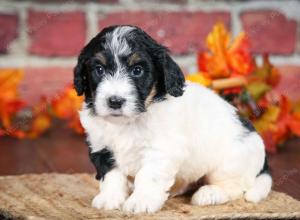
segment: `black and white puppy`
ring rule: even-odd
[[[97,170],[97,178],[100,182],[100,192],[92,201],[92,207],[107,209],[121,209],[135,213],[144,212],[154,212],[159,210],[170,195],[170,188],[178,182],[183,183],[177,193],[182,192],[184,187],[204,176],[208,184],[199,188],[192,197],[192,204],[199,205],[208,205],[224,203],[242,196],[248,201],[258,202],[267,196],[271,189],[272,179],[268,172],[263,141],[248,121],[239,117],[234,107],[229,104],[212,91],[197,84],[186,82],[181,70],[168,54],[167,49],[159,44],[138,27],[130,26],[113,26],[104,29],[83,48],[74,71],[74,84],[79,96],[85,94],[85,102],[80,113],[81,122],[87,133],[87,139],[90,149],[90,157]],[[129,183],[127,177],[134,177],[133,192],[129,196]]]

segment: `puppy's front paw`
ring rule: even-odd
[[[95,196],[92,202],[92,207],[99,209],[111,210],[116,209],[121,209],[122,206],[126,199],[126,195],[124,194],[119,193],[119,194],[115,192],[116,193],[101,193],[101,192],[96,196]]]
[[[220,187],[213,185],[207,185],[203,186],[193,195],[192,200],[192,204],[197,205],[203,206],[208,205],[212,205],[221,204],[227,202],[229,199],[227,195],[225,193]]]
[[[137,193],[134,192],[126,201],[124,204],[123,209],[124,211],[136,213],[153,213],[161,209],[164,203],[167,198],[167,194],[163,195],[157,194],[153,195]]]

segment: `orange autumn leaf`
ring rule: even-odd
[[[300,103],[294,103],[294,106],[289,100],[289,109],[288,109],[290,112],[288,123],[288,126],[292,134],[300,137],[300,111],[299,106],[300,108]]]
[[[268,150],[273,149],[271,152],[274,150],[272,146],[281,143],[288,138],[291,134],[293,135],[300,136],[300,116],[298,112],[294,112],[290,101],[287,97],[282,95],[277,105],[271,104],[261,118],[257,119],[254,123],[254,125],[260,134],[261,133],[264,138]]]
[[[269,105],[265,112],[260,118],[253,122],[254,125],[256,129],[259,133],[263,133],[268,130],[273,131],[275,130],[275,125],[278,119],[280,113],[280,109],[279,107],[274,105]]]
[[[82,101],[83,101],[83,97],[79,97],[76,92],[71,85],[66,87],[64,91],[62,93],[52,100],[52,110],[55,116],[62,119],[69,121],[68,126],[69,124],[69,127],[74,129],[77,133],[83,133],[83,129],[80,123],[78,116],[78,111],[81,107]]]
[[[22,71],[18,69],[3,69],[1,70],[0,71],[0,95],[1,93],[0,100],[0,120],[3,127],[7,129],[10,128],[11,124],[11,120],[12,116],[18,112],[24,105],[25,104],[19,97],[18,91],[18,87],[22,78],[23,78],[23,71]]]
[[[198,54],[198,65],[200,70],[208,74],[212,78],[221,78],[226,77],[230,75],[230,71],[226,59],[226,51],[228,47],[230,40],[230,34],[226,30],[223,24],[219,23],[213,27],[212,32],[208,34],[206,40],[206,44],[211,53],[204,52]]]
[[[26,137],[29,138],[36,138],[46,131],[51,125],[51,118],[48,112],[48,105],[49,105],[47,100],[46,97],[41,97],[41,99],[39,103],[35,106],[34,106],[32,114],[33,121],[32,122],[29,130],[26,134]]]
[[[272,67],[269,77],[266,79],[268,84],[272,86],[276,86],[279,82],[281,78],[280,73],[278,69],[272,66]]]
[[[250,80],[258,81],[262,81],[267,84],[273,87],[277,85],[279,83],[281,76],[280,78],[280,74],[279,70],[270,63],[269,57],[268,55],[264,55],[263,58],[263,62],[261,66],[257,66],[254,72],[253,76],[251,76],[252,79]]]
[[[49,116],[50,115],[44,114],[40,114],[35,117],[32,123],[32,125],[31,129],[26,136],[26,137],[31,138],[36,138],[46,131],[50,126],[51,124],[51,120]]]
[[[249,40],[245,33],[240,33],[236,39],[232,43],[230,34],[222,23],[217,23],[213,28],[213,30],[208,36],[206,40],[206,44],[210,52],[203,52],[198,54],[198,65],[200,70],[204,72],[213,79],[229,77],[233,77],[239,75],[245,75],[250,74],[253,70],[255,66],[254,65],[253,59],[250,53],[250,45]]]
[[[79,109],[80,109],[82,101],[83,101],[83,97],[79,97],[76,92],[73,88],[72,86],[67,86],[64,91],[55,98],[52,101],[52,110],[55,115],[59,118],[64,119],[68,119],[72,117],[77,114]]]
[[[289,136],[289,125],[291,118],[291,104],[287,97],[282,95],[279,103],[280,113],[276,122],[275,131],[274,130],[275,140],[278,142],[276,143],[280,143],[284,140]]]
[[[300,118],[296,115],[295,114],[291,116],[288,126],[289,126],[289,128],[293,134],[299,136],[300,138]]]
[[[17,139],[22,139],[26,137],[26,132],[18,129],[16,128],[11,127],[10,129],[6,129],[6,131],[5,135],[9,135],[10,137],[19,138]]]
[[[264,141],[265,147],[267,152],[272,153],[276,153],[277,151],[277,143],[273,134],[271,131],[264,131],[261,135]]]
[[[186,79],[186,80],[199,83],[200,84],[206,86],[210,86],[211,84],[211,80],[203,74],[201,73],[193,73],[195,74],[190,74],[185,77]]]
[[[68,124],[70,128],[72,128],[75,132],[79,134],[83,134],[84,132],[84,130],[82,126],[78,116],[76,116],[72,118]]]
[[[241,32],[236,38],[229,48],[227,53],[228,65],[230,66],[233,75],[246,75],[251,73],[254,69],[254,62],[250,52],[250,44],[249,39],[244,32]]]

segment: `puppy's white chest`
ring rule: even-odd
[[[110,143],[110,147],[114,154],[115,159],[118,166],[123,172],[123,173],[127,175],[134,176],[140,168],[143,155],[147,145],[147,141],[146,140],[145,135],[141,134],[144,132],[139,131],[135,128],[129,127],[119,131],[119,132],[114,135],[111,135],[110,140],[107,140],[108,146]]]
[[[121,169],[124,174],[132,176],[136,174],[139,169],[141,165],[141,161],[146,148],[149,144],[147,140],[147,132],[143,129],[139,128],[139,124],[126,125],[118,124],[114,124],[99,120],[93,120],[90,118],[84,122],[90,124],[84,126],[87,131],[92,150],[96,152],[104,148],[110,149],[113,153],[114,158],[117,166]]]

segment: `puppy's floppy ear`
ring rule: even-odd
[[[90,41],[81,51],[79,56],[78,59],[76,67],[74,69],[74,87],[76,91],[78,96],[83,95],[84,91],[86,94],[84,95],[88,95],[87,93],[89,92],[88,89],[89,87],[86,72],[86,63],[93,54],[97,51],[99,51],[102,45],[103,36],[109,31],[116,27],[112,26],[111,27],[105,28],[92,39]]]
[[[158,86],[159,93],[164,93],[164,92],[168,93],[173,96],[177,97],[182,95],[184,91],[185,81],[184,75],[179,67],[168,54],[168,49],[155,41],[152,37],[138,27],[135,27],[135,31],[131,32],[133,33],[139,38],[139,43],[143,44],[146,48],[146,49],[153,58],[155,65],[157,69],[161,74],[159,78]],[[134,37],[132,41],[137,41]]]
[[[177,97],[183,95],[185,83],[185,79],[183,74],[180,68],[173,60],[168,54],[166,51],[163,56],[163,63],[164,83],[166,91],[166,92],[175,97]]]
[[[79,96],[83,95],[86,86],[86,82],[84,74],[84,63],[85,61],[81,55],[80,55],[78,59],[78,62],[75,68],[74,69],[74,87],[76,91],[78,96]]]

